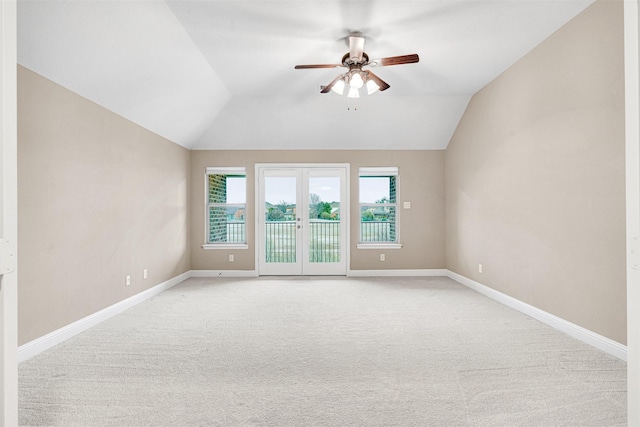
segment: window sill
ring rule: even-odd
[[[386,243],[381,242],[377,243],[358,243],[357,246],[358,249],[401,249],[403,245],[400,243]]]
[[[202,245],[202,248],[206,250],[223,249],[221,250],[232,249],[248,249],[248,244],[235,243],[231,243],[225,244],[226,243],[223,243],[219,244],[206,244]]]

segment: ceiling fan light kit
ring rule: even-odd
[[[348,68],[347,72],[339,75],[330,83],[322,88],[320,93],[328,93],[332,91],[340,95],[344,94],[346,89],[347,97],[352,98],[356,98],[360,97],[360,89],[365,88],[368,96],[378,91],[383,91],[391,87],[371,71],[362,69],[366,66],[373,67],[407,64],[419,62],[419,56],[414,54],[383,58],[374,60],[369,60],[369,56],[363,51],[365,38],[360,35],[353,35],[349,37],[349,44],[350,50],[342,57],[341,64],[326,64],[296,65],[295,69],[331,68],[342,67]]]
[[[364,85],[364,81],[361,75],[359,70],[354,72],[350,71],[349,86],[352,88],[359,89],[363,87]]]

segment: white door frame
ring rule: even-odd
[[[640,56],[639,52],[640,40],[639,24],[640,20],[640,11],[638,0],[625,0],[624,5],[625,81],[625,92],[626,196],[627,270],[627,371],[628,403],[628,426],[640,426],[640,117]]]
[[[271,163],[255,163],[255,216],[255,264],[258,275],[260,275],[261,260],[263,255],[262,240],[261,238],[263,231],[261,227],[263,220],[260,213],[263,205],[260,179],[264,170],[322,169],[340,169],[344,170],[344,177],[342,185],[341,221],[344,225],[344,233],[342,237],[342,243],[345,267],[344,276],[349,271],[350,249],[350,164],[346,163],[279,163],[275,164]],[[306,186],[306,178],[303,173],[300,189],[298,189],[299,193],[304,193],[307,191]],[[304,199],[300,209],[304,212],[304,208],[308,202]],[[322,270],[317,270],[308,272],[310,274],[321,274]],[[307,251],[303,248],[299,248],[299,255],[303,255]]]
[[[18,426],[17,329],[17,146],[17,21],[15,0],[0,0],[0,94],[0,188],[0,388],[0,426]]]

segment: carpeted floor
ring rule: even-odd
[[[20,365],[20,425],[73,426],[553,426],[626,426],[626,363],[608,355],[484,297],[447,278],[308,278],[190,279],[156,297]]]

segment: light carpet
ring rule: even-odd
[[[245,279],[191,279],[19,365],[20,425],[55,426],[600,426],[626,425],[626,367],[625,363],[445,278],[277,278]]]

